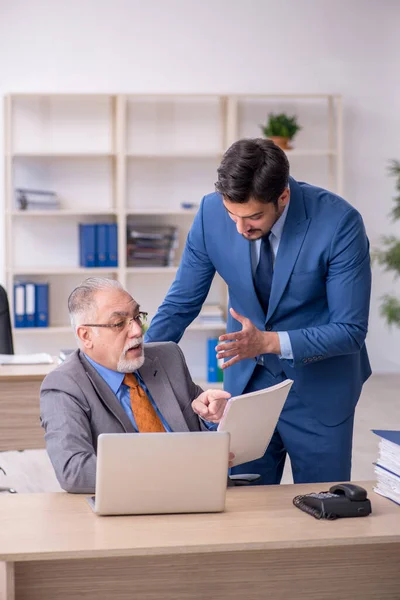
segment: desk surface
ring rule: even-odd
[[[372,482],[361,483],[368,490],[372,504],[373,514],[365,518],[339,519],[335,521],[317,520],[293,506],[292,499],[296,494],[329,489],[329,484],[267,486],[228,489],[225,513],[205,514],[99,517],[92,512],[83,495],[72,495],[65,493],[0,495],[0,561],[53,560],[57,559],[163,555],[226,551],[344,546],[359,544],[400,543],[400,507],[372,491]]]

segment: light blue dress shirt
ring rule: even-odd
[[[131,422],[136,431],[138,430],[130,403],[130,389],[123,381],[125,374],[107,368],[95,362],[85,354],[86,358],[99,374],[106,382],[116,396]],[[159,410],[153,398],[139,373],[135,370],[134,374],[137,378],[140,386],[143,388],[167,432],[172,432],[172,430],[167,422]],[[204,423],[209,430],[215,430],[219,425],[207,421],[201,417],[199,417]]]
[[[130,389],[123,381],[125,374],[107,368],[95,362],[85,354],[86,358],[99,374],[106,382],[116,396],[131,422],[136,431],[138,430],[132,410],[130,402]],[[140,386],[143,388],[167,432],[171,432],[172,430],[160,412],[144,382],[137,371],[133,372],[137,378]]]
[[[274,263],[277,255],[287,214],[290,201],[289,201],[280,217],[271,229],[270,240]],[[293,356],[292,348],[288,332],[277,332],[279,337],[280,342],[281,354],[278,356],[285,359],[292,360]],[[255,274],[260,257],[261,239],[251,242],[251,260],[253,279]]]

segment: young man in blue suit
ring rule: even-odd
[[[218,170],[217,192],[204,197],[189,234],[176,278],[148,330],[146,341],[179,340],[187,327],[199,313],[217,270],[229,287],[229,310],[226,334],[221,336],[216,355],[224,360],[225,387],[233,396],[271,386],[289,378],[294,382],[272,439],[263,458],[234,468],[235,473],[253,472],[262,474],[262,484],[276,484],[280,482],[287,452],[291,458],[294,483],[350,480],[354,411],[364,383],[371,372],[365,344],[368,322],[371,280],[369,246],[361,216],[348,202],[329,191],[296,181],[289,176],[289,164],[284,152],[270,141],[262,139],[243,139],[233,144],[227,151]]]

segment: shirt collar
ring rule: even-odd
[[[85,357],[89,362],[96,370],[99,374],[106,382],[114,393],[116,395],[123,381],[125,374],[107,368],[102,365],[98,364],[85,354]]]
[[[287,216],[290,200],[289,200],[282,214],[279,218],[274,224],[271,229],[271,232],[275,237],[278,241],[280,241],[282,234],[283,229]]]

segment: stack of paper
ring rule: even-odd
[[[53,364],[53,359],[49,354],[45,353],[38,353],[34,354],[13,354],[15,355],[0,354],[0,365],[26,365],[49,364]]]
[[[225,326],[226,324],[224,318],[222,307],[218,304],[205,303],[203,306],[200,313],[195,322],[207,326]]]
[[[390,499],[400,505],[400,431],[386,430],[373,430],[374,433],[382,438],[379,444],[379,455],[375,467],[375,472],[377,476],[377,481],[374,490],[377,493]]]

